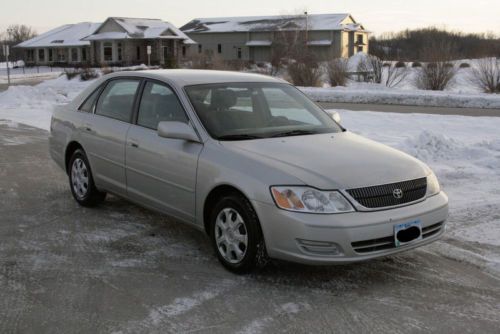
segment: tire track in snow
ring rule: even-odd
[[[310,310],[311,308],[309,304],[305,303],[299,303],[288,302],[290,303],[285,303],[278,306],[271,315],[265,316],[254,320],[248,323],[240,330],[235,333],[240,334],[255,334],[262,333],[270,324],[276,317],[288,316],[296,314],[304,310]]]
[[[208,301],[213,299],[233,288],[240,281],[234,280],[224,280],[222,283],[215,286],[211,285],[204,290],[196,292],[187,297],[180,297],[176,298],[169,304],[150,309],[148,316],[139,321],[132,321],[121,330],[112,331],[113,334],[119,334],[145,332],[149,332],[159,330],[162,332],[175,332],[175,324],[171,321],[176,317],[186,313]]]

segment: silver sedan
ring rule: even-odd
[[[159,211],[206,232],[211,238],[217,257],[227,269],[243,274],[265,264],[269,257],[308,264],[330,264],[352,262],[384,256],[424,245],[436,240],[444,233],[448,210],[448,200],[431,170],[423,163],[408,155],[350,132],[340,125],[338,114],[329,115],[289,83],[270,77],[244,73],[190,70],[159,70],[111,74],[98,79],[71,103],[54,112],[51,125],[50,150],[52,158],[67,172],[71,191],[76,201],[85,207],[102,203],[107,193],[115,194],[150,209]]]

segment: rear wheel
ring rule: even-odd
[[[214,208],[210,217],[211,235],[212,242],[219,261],[229,270],[241,274],[251,272],[255,267],[265,265],[267,258],[264,241],[258,218],[250,203],[244,196],[235,193],[225,196],[218,201]]]
[[[105,199],[106,193],[100,191],[95,187],[89,163],[84,151],[78,148],[72,155],[69,162],[69,179],[71,191],[74,198],[81,206],[91,207],[97,205]]]

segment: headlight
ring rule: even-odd
[[[438,194],[440,191],[440,186],[438,180],[436,176],[432,171],[427,177],[427,189],[426,196],[429,197]]]
[[[355,211],[351,205],[339,191],[321,191],[310,187],[282,186],[277,186],[275,187],[271,187],[271,192],[277,206],[282,209],[290,211],[309,213],[329,214],[350,212]]]

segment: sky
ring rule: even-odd
[[[264,0],[241,1],[237,0],[94,0],[26,0],[20,1],[0,0],[0,31],[5,30],[9,24],[24,24],[34,27],[39,34],[62,24],[88,21],[101,23],[106,17],[113,16],[159,18],[170,22],[179,27],[194,18],[204,17],[271,15],[279,15],[303,13],[306,9],[310,14],[325,13],[351,13],[356,20],[364,24],[365,28],[377,35],[382,33],[412,28],[431,26],[469,32],[491,32],[500,36],[500,0],[414,0],[410,1],[398,0]]]

